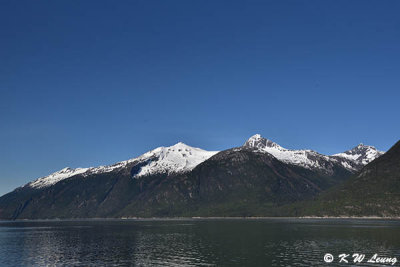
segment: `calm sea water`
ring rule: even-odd
[[[259,219],[255,220],[229,219],[225,220],[102,220],[68,221],[34,221],[0,222],[0,266],[337,266],[336,257],[340,254],[364,253],[368,259],[376,252],[379,256],[396,257],[400,261],[400,221],[391,220],[287,219]],[[335,256],[334,262],[329,265],[324,262],[324,256],[327,252]],[[380,266],[377,264],[365,264],[361,266]],[[340,266],[353,266],[349,263]],[[393,266],[400,266],[399,261]]]

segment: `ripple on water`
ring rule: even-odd
[[[374,253],[390,257],[397,256],[400,260],[400,223],[368,222],[327,222],[283,221],[210,220],[204,221],[177,222],[172,221],[118,222],[100,221],[53,222],[4,224],[0,224],[0,266],[127,266],[131,265],[142,266],[305,266],[323,265],[323,257],[326,252],[335,255],[342,253],[363,253],[370,257]]]

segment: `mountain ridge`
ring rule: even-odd
[[[318,168],[323,169],[328,172],[330,172],[331,164],[333,162],[338,162],[351,171],[357,171],[377,157],[381,156],[385,152],[378,151],[374,146],[361,146],[359,145],[351,149],[338,154],[330,155],[324,155],[312,150],[305,149],[299,150],[287,149],[270,140],[263,138],[259,133],[250,137],[242,146],[254,148],[262,152],[266,152],[272,154],[278,159],[285,162],[309,168]]]
[[[159,147],[149,151],[137,157],[109,165],[95,167],[81,168],[73,168],[67,167],[43,177],[41,177],[25,185],[38,188],[50,186],[64,179],[80,174],[86,176],[95,173],[105,173],[125,167],[129,163],[136,161],[139,163],[143,163],[135,176],[137,178],[141,176],[157,173],[168,172],[183,172],[191,170],[202,162],[220,152],[221,151],[207,151],[202,149],[189,146],[181,142],[179,142],[174,145],[167,147]],[[321,154],[315,151],[306,149],[298,150],[287,149],[272,141],[263,137],[259,134],[255,134],[248,139],[243,145],[243,147],[248,147],[269,153],[284,162],[310,168],[320,168],[331,173],[331,164],[328,162],[333,159],[340,162],[343,166],[351,171],[356,171],[369,162],[375,157],[381,156],[384,152],[378,151],[372,146],[363,146],[375,151],[375,153],[370,153],[370,157],[363,157],[362,152],[360,150],[355,151],[361,144],[349,150],[330,156]],[[358,152],[358,157],[353,155]],[[176,152],[172,156],[170,152]],[[183,159],[186,155],[187,159]]]
[[[136,178],[154,173],[171,172],[180,172],[189,171],[203,161],[219,152],[220,151],[208,151],[189,146],[179,141],[177,144],[167,147],[159,147],[149,151],[135,158],[115,163],[111,165],[100,166],[96,167],[80,168],[72,169],[74,168],[67,167],[46,176],[37,179],[25,185],[39,188],[53,185],[61,180],[66,179],[79,174],[86,176],[98,173],[106,173],[118,169],[120,169],[133,162],[142,163],[148,163],[148,165],[144,164],[135,176]]]
[[[257,135],[248,139],[244,145],[221,151],[207,151],[181,143],[168,147],[159,147],[135,158],[107,166],[71,169],[65,168],[48,176],[40,178],[5,195],[0,198],[0,219],[30,219],[114,217],[215,216],[281,216],[298,212],[286,213],[285,207],[304,201],[310,201],[326,191],[343,183],[357,172],[343,165],[344,161],[357,162],[358,157],[343,160],[339,157],[323,155],[311,150],[290,150]],[[305,166],[301,160],[307,160],[312,163]],[[278,154],[274,151],[268,152],[270,148],[277,150]],[[282,157],[280,153],[294,157]]]

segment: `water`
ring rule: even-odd
[[[329,266],[337,266],[337,255],[344,253],[364,253],[368,259],[376,252],[379,256],[396,257],[400,261],[400,221],[391,220],[277,219],[262,219],[254,220],[233,219],[229,220],[97,220],[71,221],[36,221],[0,222],[0,266],[328,266],[324,260],[324,254],[331,253],[336,259]],[[364,264],[361,266],[380,266],[376,264]],[[349,263],[340,266],[353,266]],[[400,266],[399,261],[394,266]]]

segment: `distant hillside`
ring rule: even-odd
[[[303,215],[334,216],[400,216],[400,141],[398,141],[390,150],[364,167],[359,173],[344,183],[325,192],[314,202],[308,203]]]

